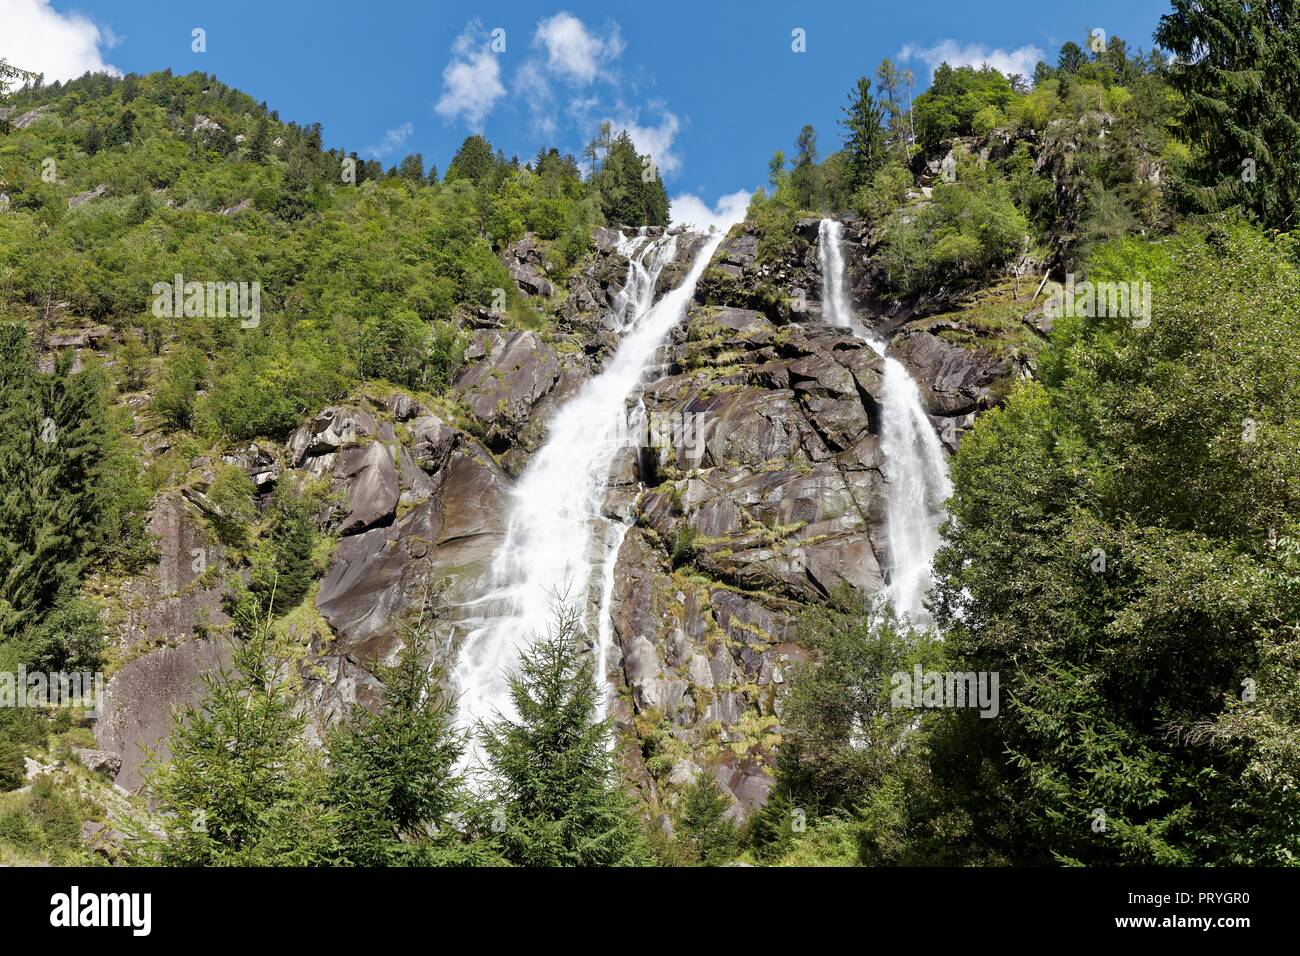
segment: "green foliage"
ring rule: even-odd
[[[202,698],[175,714],[169,738],[170,758],[165,762],[150,760],[147,788],[161,815],[161,836],[143,829],[133,834],[132,852],[139,862],[172,866],[299,866],[319,863],[331,854],[334,810],[326,805],[327,776],[319,755],[301,738],[307,719],[301,715],[295,690],[293,655],[278,644],[268,618],[242,621],[240,635],[232,644],[230,665],[204,677]]]
[[[206,495],[220,512],[221,517],[212,519],[219,539],[229,547],[240,548],[246,546],[249,529],[258,516],[252,500],[256,489],[248,475],[241,467],[218,462],[214,467],[215,473]]]
[[[70,355],[56,357],[52,374],[40,374],[25,330],[17,324],[0,326],[0,640],[36,623],[77,585],[101,545],[109,508],[105,496],[116,436],[105,408],[106,383],[101,370],[93,365],[74,373]]]
[[[1005,265],[1020,247],[1029,225],[1012,200],[1006,183],[996,172],[970,161],[959,161],[957,181],[935,185],[933,202],[920,210],[897,211],[890,221],[881,257],[889,284],[899,295],[913,295],[940,286],[957,287],[986,277]]]
[[[815,210],[822,207],[825,178],[823,171],[818,165],[818,156],[815,129],[810,125],[805,125],[801,130],[796,141],[796,155],[790,175],[790,185],[793,192],[794,204],[801,209]],[[867,148],[867,144],[863,143],[863,149]],[[863,122],[870,122],[865,117]]]
[[[927,150],[936,148],[943,140],[976,132],[975,119],[990,107],[1000,111],[1006,110],[1014,95],[1011,85],[1005,74],[989,66],[978,68],[963,66],[954,68],[944,63],[935,71],[930,88],[915,99],[914,111],[917,140]]]
[[[98,609],[83,601],[73,599],[67,601],[51,610],[40,623],[31,627],[17,641],[18,654],[29,670],[48,672],[93,672],[100,669],[106,641],[103,622]]]
[[[272,506],[268,528],[262,540],[267,544],[254,553],[248,590],[258,599],[263,613],[270,613],[273,607],[286,611],[298,605],[312,585],[315,575],[313,556],[316,534],[312,505],[309,499],[295,491],[286,489],[278,494]]]
[[[599,191],[602,212],[608,223],[632,226],[662,226],[668,223],[669,201],[658,170],[652,163],[650,156],[638,154],[629,134],[624,130],[613,139],[595,182]]]
[[[959,714],[934,729],[934,780],[947,796],[928,811],[965,814],[985,845],[1017,862],[1238,864],[1295,862],[1294,836],[1300,811],[1294,792],[1296,719],[1296,516],[1300,500],[1298,381],[1288,370],[1300,359],[1300,276],[1285,247],[1239,227],[1152,245],[1133,239],[1097,250],[1089,271],[1091,280],[1151,280],[1155,287],[1152,324],[1143,330],[1118,317],[1063,319],[1042,362],[1044,383],[1020,386],[1004,409],[986,414],[964,441],[954,463],[953,520],[936,564],[941,577],[937,612],[956,668],[1001,672],[1005,712],[996,722]],[[1092,828],[1098,808],[1106,815],[1104,831]]]
[[[337,817],[338,862],[362,866],[461,865],[491,861],[483,847],[470,843],[457,829],[456,821],[471,804],[457,769],[464,747],[463,737],[455,728],[451,702],[442,689],[442,674],[427,665],[433,634],[422,607],[420,618],[404,628],[404,643],[396,665],[376,670],[384,686],[384,700],[376,713],[356,705],[347,726],[335,728],[329,739],[329,770],[328,801]]]
[[[1154,38],[1177,57],[1169,71],[1169,82],[1183,97],[1185,111],[1180,120],[1188,138],[1200,148],[1192,167],[1199,186],[1195,197],[1200,208],[1220,209],[1237,204],[1251,211],[1263,225],[1293,230],[1300,219],[1300,108],[1293,81],[1300,72],[1300,11],[1292,4],[1243,3],[1238,0],[1173,0],[1173,11],[1162,17]]]
[[[730,802],[712,777],[702,774],[685,791],[675,812],[675,827],[679,845],[685,849],[689,861],[695,865],[714,866],[725,864],[734,858],[739,850],[740,832],[724,815],[729,808]]]
[[[517,670],[510,675],[511,698],[517,718],[504,715],[481,729],[481,742],[493,775],[488,784],[495,832],[504,857],[514,864],[536,866],[589,866],[634,865],[647,859],[637,820],[619,782],[610,743],[610,722],[597,717],[598,695],[591,659],[579,645],[580,621],[578,609],[560,603],[552,626],[523,653]]]
[[[0,794],[17,789],[25,783],[25,763],[23,750],[18,742],[0,734]]]
[[[850,97],[850,105],[844,108],[845,119],[841,121],[845,129],[845,152],[850,173],[847,187],[850,192],[855,192],[868,184],[887,159],[888,149],[883,123],[885,107],[874,102],[870,90],[870,82],[864,77],[860,77]]]
[[[928,663],[931,643],[923,633],[913,633],[882,611],[876,611],[858,598],[847,612],[825,607],[808,609],[799,620],[798,639],[815,656],[811,665],[798,669],[785,698],[782,716],[782,744],[777,763],[777,787],[807,812],[843,806],[845,801],[884,784],[906,755],[906,735],[916,713],[890,704],[891,675],[910,671],[914,663]]]
[[[873,173],[870,179],[853,194],[852,205],[861,215],[874,222],[883,221],[905,202],[907,194],[913,187],[913,177],[905,167],[892,163],[888,163]]]

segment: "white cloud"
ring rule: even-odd
[[[624,48],[617,26],[612,26],[606,36],[602,38],[590,32],[580,19],[563,11],[539,22],[533,40],[534,47],[544,47],[547,55],[546,64],[550,71],[579,85],[589,84],[596,79],[604,64],[618,57]]]
[[[471,21],[452,45],[452,57],[443,72],[443,92],[435,107],[437,113],[449,120],[461,117],[471,129],[481,132],[484,120],[499,98],[505,94],[498,55],[491,51],[488,38],[478,21]]]
[[[109,30],[100,27],[84,15],[75,13],[61,14],[50,6],[50,0],[0,0],[0,56],[12,65],[34,72],[43,73],[46,82],[73,80],[87,72],[104,72],[119,77],[122,71],[104,62],[101,47],[110,48],[118,41]]]
[[[1045,58],[1043,50],[1031,44],[1009,51],[991,48],[979,43],[964,44],[952,39],[945,39],[929,47],[921,47],[915,44],[907,44],[898,54],[898,59],[905,61],[918,60],[926,64],[931,73],[946,61],[951,67],[966,66],[978,67],[987,64],[1007,75],[1018,73],[1026,79],[1030,78],[1037,62]]]
[[[514,90],[528,105],[534,135],[553,139],[562,124],[564,110],[558,105],[555,85],[568,86],[571,94],[598,81],[609,83],[615,79],[608,66],[620,56],[624,48],[617,24],[612,24],[603,37],[595,34],[578,18],[567,12],[561,12],[538,22],[532,41],[532,47],[540,52],[526,60],[515,73]],[[595,103],[599,100],[593,96],[578,97],[570,95],[568,113],[574,117],[574,102]],[[578,122],[579,126],[591,125]]]
[[[670,212],[672,223],[682,225],[691,225],[703,229],[712,225],[724,230],[744,219],[752,194],[750,190],[740,190],[733,193],[724,195],[711,207],[697,195],[687,193],[672,198]]]
[[[528,103],[534,134],[548,139],[555,136],[558,126],[553,94],[541,63],[535,60],[527,60],[516,73],[514,87],[517,94]]]
[[[383,139],[379,144],[368,146],[363,150],[363,154],[378,159],[384,158],[392,154],[402,146],[412,134],[414,129],[412,122],[406,122],[385,132]]]
[[[638,123],[635,115],[609,120],[616,134],[620,130],[627,131],[639,153],[650,155],[661,175],[666,176],[674,173],[681,167],[681,158],[673,149],[673,144],[680,127],[680,122],[677,116],[658,104],[662,117],[658,126],[643,126]]]

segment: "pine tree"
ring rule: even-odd
[[[1182,95],[1186,108],[1182,129],[1200,148],[1193,170],[1202,188],[1197,198],[1204,208],[1213,210],[1237,203],[1252,211],[1265,226],[1290,230],[1300,224],[1300,100],[1295,87],[1300,71],[1300,7],[1293,3],[1243,3],[1238,0],[1173,0],[1173,12],[1162,17],[1155,34],[1156,41],[1177,56],[1169,71],[1170,84]]]
[[[301,714],[293,684],[293,656],[277,643],[269,617],[260,616],[242,621],[232,648],[230,665],[204,677],[202,700],[176,713],[169,737],[170,757],[163,763],[155,753],[149,759],[147,789],[161,814],[161,835],[144,831],[133,832],[133,854],[139,862],[177,866],[300,866],[318,864],[332,855],[334,811],[325,804],[325,772],[318,755],[302,738],[307,719]]]
[[[685,792],[676,813],[676,829],[679,841],[687,850],[692,860],[701,865],[716,866],[732,860],[739,848],[739,830],[724,817],[731,804],[713,778],[702,774]]]
[[[579,646],[580,613],[571,605],[559,603],[551,626],[522,656],[518,670],[510,675],[511,698],[519,719],[503,716],[482,728],[481,742],[494,776],[489,786],[494,824],[504,856],[512,863],[534,866],[636,865],[647,858],[638,824],[617,778],[608,719],[597,719],[598,690],[593,675],[593,661]]]
[[[94,367],[73,373],[71,355],[58,356],[52,375],[38,375],[27,335],[21,326],[11,325],[0,328],[0,635],[10,635],[38,621],[79,578],[90,558],[90,549],[106,504],[102,495],[103,469],[108,450],[108,426],[105,415],[102,373]]]
[[[887,155],[887,139],[883,125],[884,107],[873,101],[868,80],[860,76],[851,95],[849,105],[844,108],[845,117],[841,122],[845,129],[845,151],[848,155],[850,174],[850,187],[854,191],[870,182],[873,175],[885,162]],[[895,132],[901,142],[903,138],[900,130]],[[885,60],[880,69],[884,70],[889,61]]]
[[[337,812],[339,862],[363,866],[460,865],[487,862],[493,858],[483,847],[469,843],[457,829],[455,820],[470,802],[457,768],[464,749],[464,738],[455,728],[449,698],[444,694],[441,673],[428,665],[434,612],[426,595],[416,620],[404,626],[404,644],[394,667],[379,666],[376,672],[384,686],[384,701],[376,713],[355,705],[349,724],[332,732],[329,741],[329,803]]]

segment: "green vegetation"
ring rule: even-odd
[[[328,745],[329,773],[327,801],[337,819],[338,846],[335,863],[366,866],[426,866],[481,865],[497,860],[485,841],[472,842],[454,825],[473,804],[456,769],[465,747],[460,734],[454,729],[451,702],[443,690],[442,673],[427,666],[433,634],[423,607],[417,619],[405,628],[403,646],[396,666],[376,668],[384,687],[384,701],[376,714],[355,704],[349,723],[333,730]]]
[[[553,625],[524,651],[517,671],[510,678],[511,698],[518,719],[504,716],[482,728],[482,745],[491,772],[488,811],[504,857],[514,864],[534,866],[634,865],[646,861],[647,853],[630,800],[617,781],[609,720],[597,720],[598,691],[592,658],[579,646],[579,612],[575,607],[560,605]]]

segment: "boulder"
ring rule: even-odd
[[[289,446],[295,467],[302,467],[307,458],[335,452],[346,445],[357,444],[361,438],[377,437],[378,427],[376,419],[369,412],[348,406],[332,406],[324,409],[309,423],[299,427],[290,439]]]
[[[109,188],[106,184],[101,184],[93,189],[80,193],[72,197],[67,200],[67,208],[70,210],[76,209],[95,199],[101,198],[108,193]]]
[[[120,753],[111,751],[91,749],[73,749],[73,757],[87,769],[93,772],[102,772],[111,780],[117,776],[122,767],[122,757]]]

